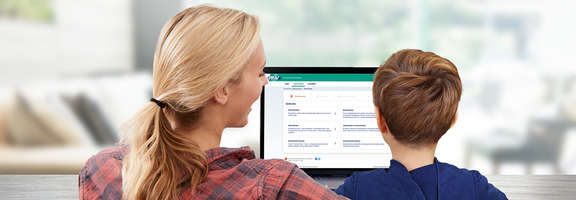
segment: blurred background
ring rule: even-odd
[[[240,0],[189,1],[185,0],[0,0],[0,174],[21,173],[77,173],[91,155],[118,142],[121,137],[119,130],[122,124],[150,99],[152,61],[157,37],[163,24],[180,10],[193,5],[208,3],[221,7],[241,9],[258,16],[262,24],[262,36],[269,66],[377,66],[396,50],[407,48],[416,48],[434,52],[453,61],[459,69],[464,88],[457,124],[441,139],[437,152],[438,160],[477,170],[484,174],[576,174],[576,113],[576,56],[574,52],[576,29],[576,2],[568,0],[356,0],[292,0],[288,1]],[[259,153],[259,102],[255,102],[248,127],[237,129],[226,129],[221,146],[234,147],[249,145]]]

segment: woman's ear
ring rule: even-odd
[[[230,89],[228,85],[227,83],[227,85],[217,90],[213,98],[215,102],[223,105],[227,103],[228,98],[230,94]]]
[[[381,133],[387,133],[389,132],[387,126],[386,122],[382,115],[381,115],[379,107],[375,106],[375,113],[378,127]]]

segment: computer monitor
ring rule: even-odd
[[[294,163],[311,175],[325,175],[348,174],[354,171],[388,167],[391,156],[389,148],[383,139],[377,125],[372,97],[372,89],[373,75],[377,68],[335,67],[268,67],[264,69],[269,82],[263,89],[261,97],[261,158],[268,159],[282,159]]]

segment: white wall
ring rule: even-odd
[[[54,12],[54,23],[46,24],[34,22],[10,20],[4,19],[0,21],[0,72],[0,84],[22,83],[40,79],[54,79],[65,76],[74,76],[86,74],[91,72],[126,71],[133,68],[132,37],[132,0],[100,0],[96,1],[82,0],[52,0]]]

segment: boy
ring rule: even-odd
[[[461,81],[456,68],[452,62],[431,52],[425,52],[418,50],[406,49],[394,53],[375,73],[373,89],[373,98],[378,126],[385,141],[390,147],[393,158],[388,169],[378,169],[366,172],[354,173],[335,192],[353,199],[424,199],[433,200],[440,199],[444,200],[453,199],[463,200],[488,199],[507,199],[506,195],[487,182],[486,178],[478,172],[459,168],[446,163],[438,162],[434,155],[439,138],[455,123],[457,116],[457,109],[462,90]]]

